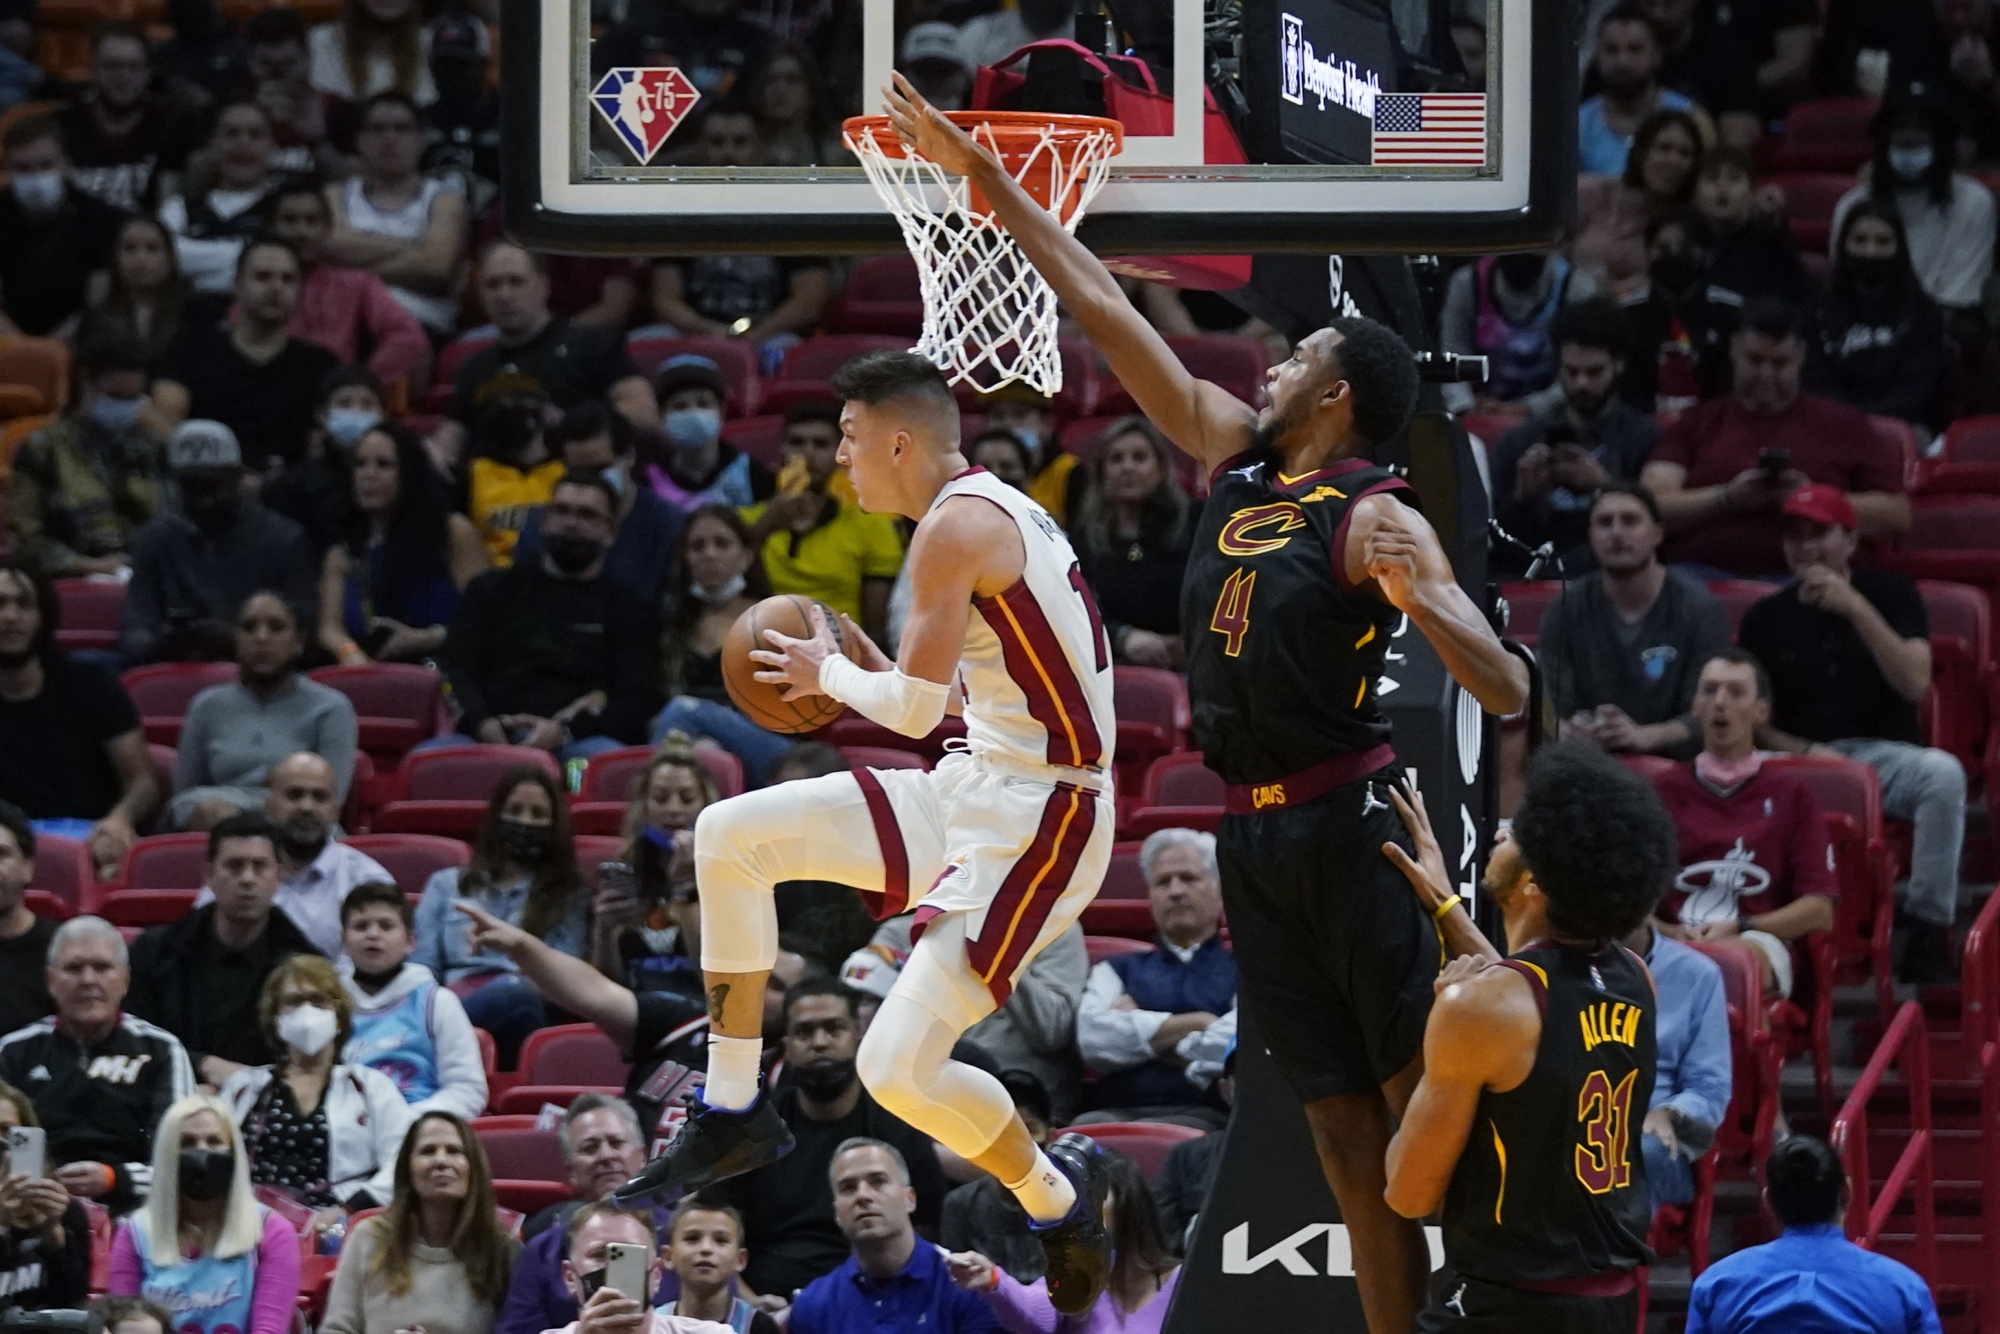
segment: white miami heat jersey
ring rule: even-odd
[[[1108,784],[1116,732],[1109,641],[1066,534],[1040,505],[982,468],[973,468],[948,481],[931,508],[960,495],[977,496],[1001,508],[1016,522],[1026,552],[1022,578],[998,597],[975,598],[960,665],[965,697],[963,715],[972,751],[1025,763],[1101,771]]]

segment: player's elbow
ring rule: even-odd
[[[1440,1202],[1437,1192],[1414,1180],[1409,1172],[1397,1172],[1392,1169],[1384,1193],[1384,1201],[1393,1212],[1406,1219],[1422,1219],[1435,1212]]]
[[[1505,661],[1501,670],[1481,688],[1473,692],[1484,710],[1490,714],[1506,718],[1518,714],[1528,706],[1530,698],[1529,670],[1523,661],[1511,653],[1505,653]]]

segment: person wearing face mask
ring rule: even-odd
[[[401,423],[371,421],[359,432],[347,465],[341,540],[327,550],[322,568],[318,633],[321,646],[347,666],[374,661],[424,661],[441,651],[463,589],[491,567],[487,549],[471,520],[450,510],[421,441]],[[329,412],[329,436],[340,422]]]
[[[126,338],[83,345],[78,352],[80,395],[74,412],[28,437],[17,452],[6,480],[6,520],[11,550],[36,562],[51,578],[120,574],[130,568],[130,547],[137,530],[160,511],[166,451],[141,420],[146,401],[147,359],[142,348]]]
[[[482,742],[522,744],[549,751],[565,762],[641,741],[659,704],[656,682],[657,624],[651,610],[604,575],[604,557],[612,537],[616,498],[600,473],[569,472],[556,486],[542,517],[542,549],[538,559],[479,576],[466,587],[443,650],[454,694],[461,708],[459,734]]]
[[[467,865],[439,870],[425,884],[416,912],[416,946],[410,958],[460,995],[471,1022],[494,1036],[501,1065],[509,1068],[523,1038],[547,1021],[542,1000],[507,954],[478,948],[454,904],[472,903],[493,917],[530,933],[558,952],[580,959],[587,957],[592,937],[590,897],[574,855],[566,792],[543,768],[520,768],[503,775],[493,793]]]
[[[636,433],[627,419],[601,402],[584,402],[568,410],[548,435],[566,471],[600,474],[617,496],[616,534],[605,556],[604,575],[650,607],[660,606],[684,521],[682,511],[636,480]],[[539,509],[528,514],[516,546],[516,559],[532,560],[541,550],[542,522]]]
[[[315,552],[322,556],[342,535],[351,509],[351,457],[361,435],[384,417],[384,392],[380,380],[364,366],[345,365],[326,373],[317,387],[312,428],[307,437],[304,456],[262,487],[259,497],[266,506],[296,521],[306,532]]]
[[[290,607],[314,606],[316,563],[306,534],[297,523],[263,506],[245,492],[241,449],[231,428],[213,420],[191,420],[175,428],[165,454],[179,505],[149,521],[131,540],[132,573],[121,615],[118,646],[128,663],[230,659],[236,650],[235,618],[246,598],[261,588],[275,588]]]
[[[278,1061],[238,1070],[219,1091],[242,1133],[253,1185],[272,1188],[314,1211],[322,1242],[338,1246],[345,1214],[388,1205],[395,1189],[395,1165],[413,1114],[392,1079],[367,1065],[344,1063],[339,1056],[351,1032],[352,1005],[331,962],[317,955],[297,955],[276,967],[264,980],[258,1016]]]
[[[668,447],[664,459],[648,466],[645,478],[653,491],[681,511],[689,512],[708,504],[726,504],[740,508],[771,498],[777,487],[771,470],[720,439],[726,388],[719,366],[708,358],[686,353],[666,360],[656,373],[654,389],[663,410],[660,426]]]
[[[1644,414],[1670,420],[1729,388],[1730,379],[1729,347],[1746,299],[1739,293],[1716,282],[1711,273],[1712,255],[1699,219],[1689,211],[1679,210],[1657,217],[1647,224],[1648,279],[1620,301],[1629,334],[1622,388],[1626,400]]]
[[[1860,202],[1847,213],[1835,242],[1835,262],[1828,292],[1815,311],[1804,380],[1809,388],[1878,415],[1901,418],[1933,432],[1944,425],[1945,332],[1942,311],[1923,291],[1911,269],[1901,214],[1873,199]]]
[[[0,139],[9,184],[0,198],[0,334],[68,337],[85,306],[87,292],[109,267],[116,236],[124,215],[118,209],[69,185],[69,164],[59,127],[51,117],[35,116],[15,121]]]
[[[1835,207],[1831,229],[1836,237],[1843,234],[1847,213],[1866,197],[1892,207],[1903,220],[1910,263],[1924,292],[1944,310],[1948,328],[1962,348],[1983,345],[1985,330],[1981,295],[1993,267],[1996,227],[1995,200],[1986,187],[1955,167],[1956,121],[1950,110],[1923,84],[1886,94],[1875,120],[1875,151],[1867,180],[1844,195]]]
[[[292,337],[327,348],[345,365],[359,364],[363,346],[370,348],[365,365],[385,384],[407,379],[430,358],[430,342],[417,318],[397,301],[380,277],[370,270],[327,263],[326,243],[333,221],[330,206],[318,188],[308,183],[285,187],[274,196],[272,233],[295,249],[303,267],[296,306],[287,330]]]
[[[1461,267],[1451,276],[1440,318],[1440,341],[1444,351],[1488,357],[1488,378],[1476,394],[1471,384],[1445,385],[1445,406],[1452,411],[1517,416],[1541,410],[1560,397],[1555,385],[1555,351],[1550,328],[1563,305],[1595,296],[1599,287],[1591,276],[1575,271],[1567,260],[1555,253],[1526,251],[1488,257]]]
[[[212,1095],[185,1096],[168,1108],[156,1133],[153,1166],[156,1188],[145,1206],[120,1225],[111,1249],[109,1294],[142,1297],[173,1313],[176,1334],[286,1334],[292,1325],[299,1289],[302,1250],[296,1230],[282,1215],[260,1203],[253,1193],[242,1139],[227,1105]]]

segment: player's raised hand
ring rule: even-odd
[[[1453,894],[1443,854],[1430,823],[1421,793],[1410,787],[1407,798],[1400,784],[1388,784],[1391,801],[1409,834],[1415,857],[1393,842],[1384,842],[1382,852],[1408,879],[1426,910],[1433,911]]]
[[[930,104],[902,74],[892,72],[892,83],[883,89],[885,111],[896,133],[907,148],[953,174],[969,176],[982,161],[991,161],[991,155],[965,132]]]
[[[754,649],[749,655],[753,661],[764,665],[766,669],[755,673],[754,679],[763,684],[787,687],[781,697],[788,701],[821,694],[818,671],[824,660],[840,651],[840,645],[822,608],[816,603],[808,608],[813,634],[806,638],[792,638],[770,628],[762,631],[769,648]]]

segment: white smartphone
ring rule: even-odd
[[[40,1178],[43,1174],[45,1165],[46,1131],[41,1127],[17,1126],[7,1132],[9,1155],[8,1174]]]
[[[647,1279],[649,1247],[638,1244],[613,1242],[606,1245],[606,1265],[604,1286],[615,1289],[622,1295],[644,1304],[650,1300]]]

